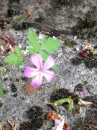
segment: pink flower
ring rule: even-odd
[[[34,54],[36,55],[32,55],[30,59],[30,60],[35,67],[26,67],[24,71],[24,76],[28,78],[32,78],[31,86],[36,86],[37,87],[41,86],[43,78],[44,76],[46,78],[47,82],[51,82],[55,75],[53,71],[51,71],[47,70],[52,67],[53,67],[53,66],[55,63],[54,59],[50,56],[49,56],[47,60],[43,65],[43,60],[40,54]]]
[[[83,96],[84,94],[83,90],[82,92],[81,90],[79,93],[79,96]]]

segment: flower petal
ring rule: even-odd
[[[39,73],[38,70],[38,69],[30,67],[26,67],[24,71],[24,76],[28,78],[32,78],[32,77],[37,75]]]
[[[49,82],[51,82],[53,79],[55,75],[53,71],[45,70],[44,69],[44,73],[41,74],[46,78],[46,80]]]
[[[41,73],[39,74],[32,80],[31,85],[32,86],[38,87],[41,86],[43,77]]]
[[[36,55],[32,55],[30,59],[33,64],[33,66],[34,64],[36,68],[37,67],[39,69],[43,67],[43,60],[40,54],[34,54]]]
[[[49,56],[43,67],[44,69],[48,69],[54,66],[55,62],[53,58],[50,56]]]

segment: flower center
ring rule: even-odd
[[[39,71],[43,73],[45,71],[41,68]]]

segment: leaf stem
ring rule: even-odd
[[[10,54],[6,53],[8,54],[0,54],[0,56],[8,56]]]

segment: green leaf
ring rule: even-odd
[[[16,64],[14,65],[17,67],[19,67],[21,64],[22,66],[22,64],[24,60],[25,59],[21,58],[19,59],[18,59]]]
[[[57,66],[55,64],[52,68],[55,70],[57,70]]]
[[[36,53],[40,51],[40,43],[39,45],[38,40],[39,40],[37,34],[31,29],[29,29],[28,34],[28,42],[29,46],[33,48],[34,51],[32,51]],[[30,50],[30,52],[31,52],[31,51]]]
[[[0,79],[1,80],[2,80],[1,76]]]
[[[46,61],[48,57],[47,53],[43,52],[45,51],[40,51],[39,53],[42,57],[44,61]]]
[[[35,54],[37,52],[32,48],[27,48],[27,49],[30,53],[31,54]]]
[[[69,102],[69,106],[68,111],[69,111],[74,107],[73,100],[72,101],[71,97],[67,98],[66,98],[55,101],[54,104],[55,106],[62,105],[62,104],[67,102],[68,104]]]
[[[12,65],[16,65],[14,66],[18,67],[23,63],[24,59],[24,54],[21,49],[17,46],[15,46],[15,52],[14,53],[10,53],[10,55],[5,58],[4,61],[4,62],[8,63]]]
[[[2,86],[0,83],[0,98],[2,98],[4,96]]]
[[[24,54],[18,46],[15,46],[15,53],[19,56],[24,56]]]
[[[16,65],[14,66],[18,67],[23,63],[24,59],[22,56],[18,56],[18,54],[13,53],[9,53],[11,54],[5,58],[4,61],[4,62],[8,63],[12,65]]]
[[[10,53],[10,55],[5,58],[4,61],[4,62],[8,63],[12,65],[16,64],[18,59],[17,55],[14,53]]]
[[[58,48],[60,44],[60,40],[52,38],[44,38],[41,40],[42,46],[42,50],[46,50],[48,53],[52,54],[56,53],[55,52]]]

